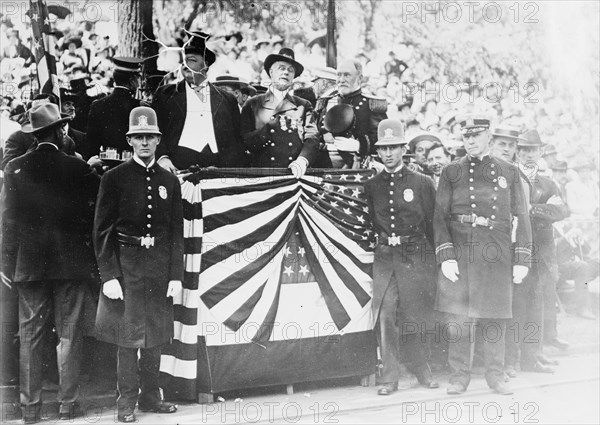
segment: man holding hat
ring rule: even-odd
[[[114,148],[120,154],[124,151],[132,151],[126,140],[125,135],[128,128],[128,118],[131,111],[140,105],[140,101],[135,97],[139,84],[141,59],[129,57],[114,57],[113,61],[115,66],[113,71],[114,87],[112,94],[93,102],[90,108],[87,124],[87,140],[84,158],[92,165],[98,167],[104,166],[99,157],[101,149]]]
[[[136,107],[130,113],[127,141],[135,153],[131,159],[107,172],[103,177],[98,195],[93,232],[96,255],[103,285],[98,308],[96,325],[97,339],[118,345],[118,359],[117,372],[119,396],[117,402],[119,422],[132,422],[136,420],[134,410],[139,400],[139,410],[160,413],[174,413],[178,407],[161,399],[158,383],[161,347],[173,337],[173,303],[171,297],[177,297],[182,290],[183,268],[183,218],[181,192],[179,180],[155,162],[155,152],[161,136],[154,111],[147,107]]]
[[[427,167],[427,158],[426,153],[431,146],[435,143],[441,144],[442,142],[440,137],[434,133],[423,131],[419,131],[412,134],[408,142],[408,148],[410,153],[414,154],[414,166],[417,171],[427,175],[433,175],[433,172]]]
[[[271,84],[267,93],[250,98],[242,109],[242,121],[241,128],[244,144],[251,155],[251,162],[254,167],[288,167],[298,179],[302,176],[315,159],[318,149],[318,135],[313,119],[313,109],[311,103],[290,93],[295,78],[302,74],[304,67],[294,59],[294,51],[288,48],[282,48],[279,53],[267,56],[264,63],[264,69],[271,79]]]
[[[190,38],[184,45],[184,61],[181,67],[182,81],[160,87],[155,93],[152,108],[156,111],[160,128],[163,132],[162,143],[158,146],[157,155],[159,165],[174,173],[194,165],[205,167],[213,166],[222,167],[244,167],[247,159],[240,137],[240,111],[235,97],[207,81],[206,73],[216,59],[216,54],[205,45],[210,35],[200,32],[186,32]]]
[[[532,269],[534,284],[540,284],[540,291],[543,295],[543,306],[539,306],[538,310],[543,312],[543,325],[536,336],[540,339],[542,328],[544,342],[562,349],[568,348],[568,343],[558,338],[557,323],[557,304],[558,296],[556,290],[556,285],[558,277],[558,269],[554,236],[553,223],[563,220],[569,216],[569,211],[561,196],[560,190],[552,179],[539,173],[538,165],[542,155],[543,144],[537,130],[533,129],[524,133],[517,146],[517,155],[520,169],[530,185],[530,205],[529,216],[531,220],[533,236],[533,241],[536,247]],[[545,372],[547,368],[539,364],[537,359],[525,359],[521,358],[521,369]],[[540,318],[536,321],[537,325],[542,325]]]
[[[365,157],[375,152],[374,144],[377,139],[377,129],[380,121],[387,118],[387,100],[368,95],[362,91],[363,73],[362,65],[358,61],[347,59],[339,62],[337,69],[337,89],[328,95],[321,97],[318,101],[316,109],[318,117],[317,121],[321,135],[322,149],[326,151],[331,144],[340,151],[357,153],[360,157]],[[323,128],[323,121],[327,112],[334,106],[341,103],[352,106],[356,117],[356,124],[352,132],[352,138],[333,137],[331,133]]]
[[[476,331],[482,333],[484,344],[485,377],[490,388],[501,394],[512,394],[504,380],[505,324],[512,316],[512,302],[513,284],[520,284],[528,273],[531,254],[531,230],[523,187],[517,167],[489,155],[490,133],[490,118],[480,114],[469,114],[456,118],[461,126],[467,155],[443,168],[438,187],[434,217],[435,253],[441,266],[436,297],[436,310],[447,314],[449,346],[449,361],[452,371],[447,394],[460,394],[467,390],[471,377],[472,357]]]
[[[408,169],[403,163],[403,155],[407,152],[402,123],[398,120],[386,119],[380,122],[378,128],[378,140],[374,145],[386,169],[364,184],[371,219],[378,238],[373,267],[373,307],[374,317],[379,323],[379,341],[383,365],[381,372],[381,386],[378,391],[378,395],[388,395],[397,390],[400,371],[400,348],[405,354],[405,363],[421,384],[431,389],[439,386],[432,378],[428,362],[429,352],[425,336],[422,331],[432,328],[433,296],[436,272],[435,257],[433,253],[433,212],[435,204],[435,191],[432,179]]]
[[[240,110],[246,102],[248,98],[255,96],[257,94],[257,90],[252,86],[238,77],[230,75],[217,76],[214,86],[219,87],[235,96]]]
[[[24,133],[33,135],[38,144],[34,150],[14,159],[6,165],[2,204],[2,279],[4,284],[14,285],[18,293],[20,336],[20,397],[24,423],[34,423],[40,420],[42,401],[42,371],[45,334],[55,327],[59,340],[57,351],[60,384],[58,394],[60,419],[72,419],[79,394],[79,379],[84,321],[84,302],[89,280],[96,268],[93,252],[88,236],[92,230],[93,207],[99,184],[98,175],[82,160],[66,154],[60,150],[65,140],[64,124],[70,120],[61,116],[58,106],[49,102],[43,102],[32,107],[29,113],[30,121],[21,128]]]

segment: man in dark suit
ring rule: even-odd
[[[378,391],[378,395],[388,395],[397,390],[400,373],[400,347],[405,351],[405,363],[421,384],[429,388],[438,388],[439,384],[433,380],[428,362],[429,352],[425,335],[422,331],[433,328],[432,320],[434,284],[437,270],[433,250],[433,212],[435,204],[435,190],[433,182],[430,178],[409,170],[403,163],[403,156],[407,150],[401,121],[386,119],[379,123],[379,136],[375,146],[386,169],[367,182],[365,188],[370,216],[378,238],[373,267],[373,316],[379,323],[379,342],[383,364],[381,375],[382,386]]]
[[[98,196],[94,225],[94,244],[103,285],[98,307],[96,326],[97,339],[118,345],[117,373],[119,396],[117,402],[119,422],[136,422],[134,410],[139,399],[139,410],[160,413],[174,413],[178,407],[161,399],[158,383],[161,347],[173,337],[173,303],[171,297],[177,296],[182,290],[183,268],[183,212],[180,183],[176,177],[155,163],[155,153],[161,134],[158,128],[155,112],[149,107],[138,107],[131,111],[127,139],[134,151],[133,158],[107,172],[103,177]]]
[[[141,60],[136,58],[120,57],[113,58],[115,69],[113,73],[114,87],[112,94],[103,98],[94,101],[91,105],[87,122],[87,140],[83,155],[90,165],[100,168],[104,165],[99,157],[101,148],[115,148],[119,155],[124,151],[131,151],[131,147],[127,144],[125,137],[128,127],[128,121],[129,113],[136,107],[140,106],[140,101],[135,97],[139,82],[139,68]]]
[[[297,178],[301,177],[316,158],[318,150],[318,134],[313,119],[313,109],[310,102],[290,93],[295,78],[302,74],[304,67],[294,59],[294,51],[288,48],[283,48],[276,54],[271,54],[265,59],[264,68],[272,82],[267,92],[249,99],[242,109],[242,133],[244,144],[252,156],[251,164],[255,167],[289,167]]]
[[[23,126],[24,133],[33,133],[38,143],[35,150],[13,160],[6,166],[2,208],[3,238],[2,250],[3,278],[6,282],[15,282],[19,297],[20,349],[20,384],[23,418],[26,423],[34,423],[40,419],[42,380],[42,357],[44,334],[51,331],[53,314],[56,331],[60,341],[57,348],[60,382],[58,395],[61,419],[73,418],[78,395],[83,331],[84,298],[87,287],[85,281],[93,275],[95,267],[92,247],[87,237],[91,230],[94,200],[98,189],[99,177],[84,161],[60,152],[64,137],[63,125],[70,118],[61,118],[58,106],[51,103],[41,103],[30,110],[30,123]]]
[[[185,58],[181,69],[184,79],[178,83],[164,86],[158,89],[154,95],[152,107],[157,113],[159,125],[163,132],[162,140],[157,149],[158,164],[169,171],[174,172],[196,165],[203,167],[215,166],[220,167],[245,167],[247,157],[240,138],[240,113],[237,101],[233,95],[222,90],[207,82],[206,72],[216,59],[214,52],[206,48],[206,41],[210,36],[201,32],[187,32],[190,37],[184,48]]]
[[[467,155],[443,168],[438,185],[434,217],[435,253],[441,266],[436,297],[436,310],[448,315],[449,361],[452,371],[447,394],[465,393],[470,381],[476,330],[483,335],[484,347],[485,376],[489,387],[498,393],[506,395],[513,393],[504,381],[504,362],[506,321],[512,317],[512,302],[513,284],[520,284],[528,273],[531,254],[531,230],[523,186],[517,166],[489,155],[490,131],[490,118],[484,115],[470,114],[457,118],[463,133]]]

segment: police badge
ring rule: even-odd
[[[167,191],[165,187],[164,186],[160,186],[159,189],[159,196],[163,199],[167,199]]]
[[[414,197],[414,193],[412,189],[405,189],[403,193],[403,197],[406,202],[410,202],[413,201]]]
[[[498,179],[498,184],[502,189],[506,189],[507,187],[507,182],[505,177],[504,176],[500,176]]]

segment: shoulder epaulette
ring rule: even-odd
[[[369,108],[372,112],[376,112],[383,113],[387,112],[388,107],[388,103],[386,99],[366,96],[369,102]]]

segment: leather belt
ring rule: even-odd
[[[154,246],[155,238],[146,236],[143,237],[126,235],[119,232],[117,238],[120,243],[137,246],[142,246],[148,249],[152,246]]]
[[[462,214],[453,214],[451,217],[452,221],[453,221],[465,224],[470,224],[474,227],[480,226],[483,227],[487,227],[491,229],[495,228],[500,231],[509,232],[509,226],[499,221],[490,219],[482,216],[478,216],[475,214],[468,215]]]
[[[390,236],[384,233],[378,235],[378,242],[380,245],[391,246],[397,246],[411,242],[424,237],[423,235],[419,234],[408,235]]]

